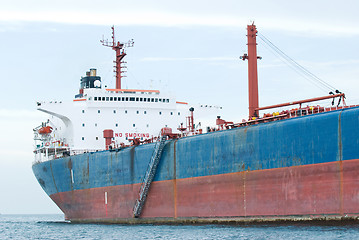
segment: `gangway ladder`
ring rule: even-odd
[[[144,177],[143,178],[139,193],[139,197],[136,201],[133,211],[133,217],[138,218],[141,214],[142,209],[145,203],[149,189],[155,175],[158,164],[161,157],[162,152],[166,142],[167,136],[163,135],[162,137],[160,133],[160,135],[157,139],[157,141],[148,166]]]

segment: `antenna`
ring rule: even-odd
[[[103,37],[103,39],[99,41],[101,42],[103,46],[110,47],[114,50],[116,51],[116,60],[114,61],[115,65],[114,67],[114,71],[116,74],[116,89],[121,89],[121,81],[122,77],[127,77],[121,74],[126,72],[127,67],[120,64],[125,64],[126,62],[122,59],[127,55],[124,49],[125,48],[129,47],[133,47],[134,43],[133,39],[130,40],[126,43],[122,43],[118,41],[116,43],[114,26],[111,27],[112,31],[112,42],[110,42],[107,38],[106,41]]]

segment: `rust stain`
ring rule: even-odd
[[[244,214],[245,218],[247,216],[246,207],[246,172],[242,172],[243,176],[243,206]]]
[[[339,161],[339,166],[340,182],[340,194],[339,192],[340,196],[340,215],[344,215],[344,198],[343,200],[344,196],[343,189],[344,188],[343,179],[343,162],[341,161]]]
[[[72,169],[72,162],[71,157],[68,162],[68,164],[67,164],[69,169]]]
[[[56,185],[56,182],[55,181],[53,172],[52,167],[52,161],[49,161],[50,165],[49,163],[50,167],[51,173],[55,188],[57,193],[59,193],[58,189]]]
[[[135,159],[134,161],[135,155],[134,157],[135,153],[135,147],[132,147],[130,151],[130,174],[132,185],[134,182],[134,176],[135,178],[134,169],[134,163]]]
[[[174,149],[173,166],[173,184],[174,206],[174,218],[177,218],[177,188],[176,171],[176,146],[177,140],[175,140],[174,143]]]
[[[339,161],[343,160],[342,145],[342,139],[341,122],[341,116],[342,112],[340,112],[338,120],[338,155]]]

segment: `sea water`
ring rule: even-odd
[[[317,225],[313,225],[306,223],[278,224],[272,224],[222,225],[116,225],[94,224],[72,224],[65,221],[63,215],[0,215],[0,239],[287,239],[359,239],[359,226],[355,224]]]

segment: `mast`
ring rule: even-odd
[[[257,45],[256,41],[257,31],[256,27],[253,22],[252,25],[247,25],[248,53],[240,57],[240,59],[244,60],[248,59],[248,86],[249,108],[249,118],[258,117],[258,113],[255,109],[259,107],[258,88],[258,82],[257,63],[257,59],[261,59],[262,58],[257,56],[257,51],[256,47]]]
[[[118,40],[116,44],[115,37],[114,26],[111,27],[112,31],[112,42],[111,44],[108,40],[104,40],[104,39],[99,42],[101,42],[103,46],[111,47],[116,53],[116,60],[114,61],[115,65],[114,67],[114,71],[116,74],[116,89],[121,89],[121,78],[126,76],[122,76],[122,73],[127,72],[122,70],[122,69],[127,67],[123,66],[120,65],[126,62],[122,61],[125,56],[127,55],[124,49],[124,48],[129,47],[133,47],[134,42],[133,39],[130,40],[126,43],[120,43]]]

